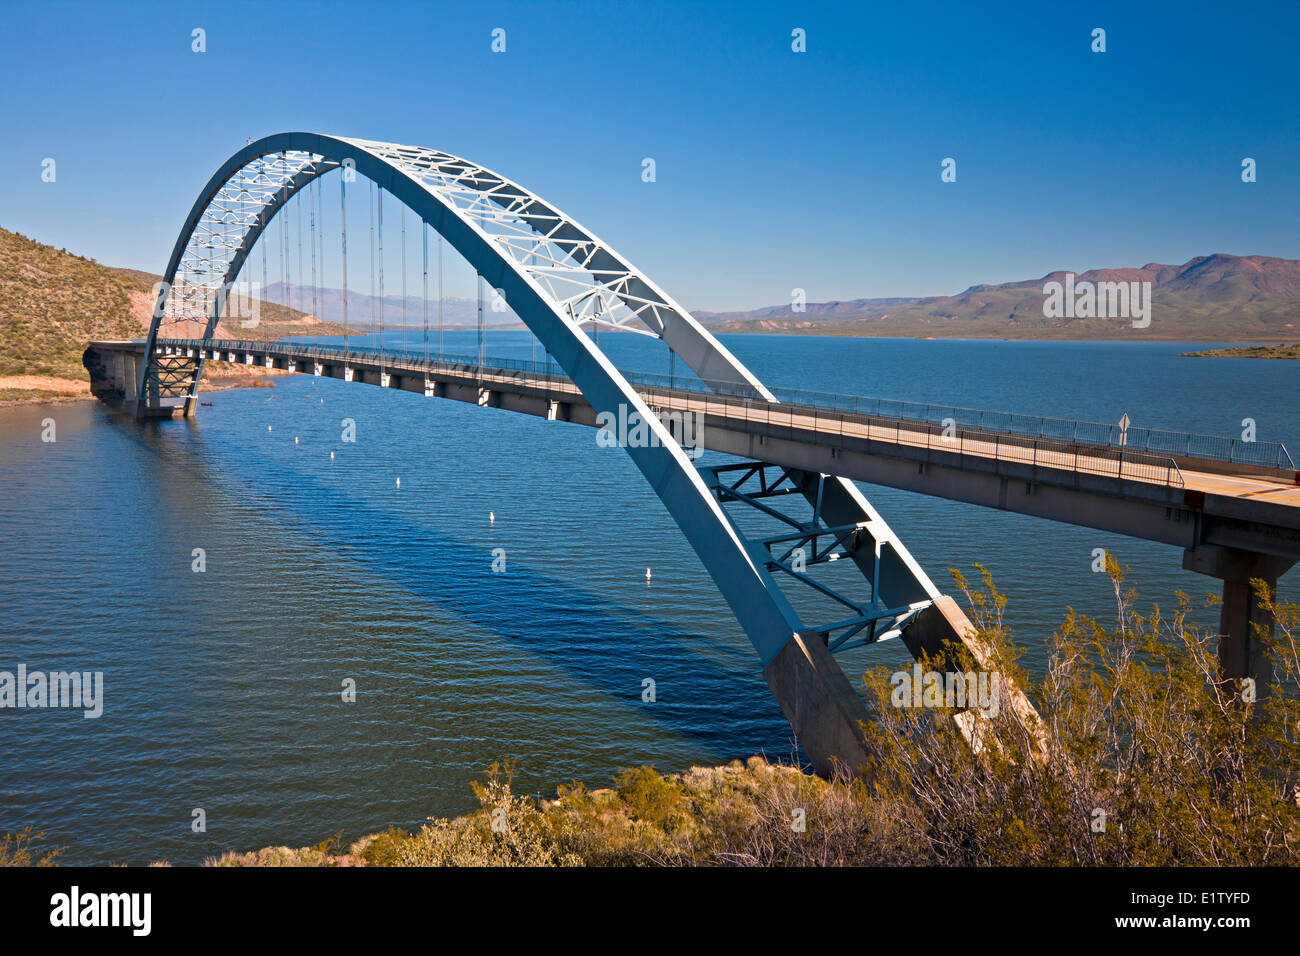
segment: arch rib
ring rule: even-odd
[[[685,535],[755,647],[767,680],[810,757],[824,771],[838,761],[856,766],[865,760],[858,723],[867,713],[826,649],[824,635],[800,634],[802,623],[769,571],[725,513],[718,498],[670,432],[583,328],[602,325],[645,331],[660,338],[711,387],[775,403],[765,386],[692,316],[605,243],[555,207],[506,178],[459,157],[433,149],[307,133],[281,133],[250,144],[231,157],[208,182],[191,209],[172,252],[157,300],[137,386],[137,410],[162,402],[155,352],[159,329],[173,323],[202,322],[204,342],[211,342],[230,290],[250,250],[275,215],[296,192],[321,175],[342,166],[370,179],[415,212],[496,288],[597,411],[637,413],[654,436],[646,446],[625,449]],[[924,607],[941,599],[939,591],[852,482],[832,475],[801,482],[802,490],[819,514],[824,506],[843,522],[856,523],[873,547],[856,549],[854,560],[873,583],[873,600]],[[942,640],[968,640],[969,623],[948,598],[941,615],[920,613],[911,627],[928,636],[907,642],[911,649],[934,654]],[[203,359],[197,359],[185,400],[188,413],[197,397]]]
[[[216,172],[195,203],[173,250],[146,343],[136,399],[142,406],[159,398],[148,392],[158,330],[170,321],[192,321],[188,307],[199,290],[207,303],[204,339],[210,341],[229,289],[257,237],[294,192],[326,170],[348,164],[413,210],[459,252],[506,300],[596,409],[638,412],[655,437],[647,446],[625,449],[681,528],[766,664],[785,646],[798,626],[798,617],[764,568],[754,561],[682,448],[613,364],[580,329],[581,322],[560,308],[549,284],[509,250],[494,226],[507,225],[524,210],[531,221],[544,221],[543,204],[512,183],[462,159],[437,151],[306,133],[287,133],[270,136],[241,149]],[[590,260],[596,251],[559,217],[547,244],[570,247]],[[253,208],[233,212],[219,204],[217,215],[206,216],[230,182],[254,196]],[[571,267],[574,259],[551,248],[550,258]],[[198,394],[198,369],[188,401]],[[209,254],[212,246],[228,252],[225,257]],[[252,165],[253,175],[240,175]]]

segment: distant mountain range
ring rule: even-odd
[[[353,327],[376,325],[422,327],[424,319],[424,299],[414,295],[407,295],[404,312],[402,297],[398,295],[374,296],[349,288],[346,301],[348,324]],[[313,315],[313,294],[311,288],[278,281],[268,285],[266,299]],[[443,322],[446,327],[477,327],[477,299],[448,297],[443,300]],[[344,318],[344,295],[341,289],[325,288],[316,291],[316,315],[324,322],[342,322]],[[486,326],[522,326],[522,322],[508,306],[502,313],[493,311],[490,291],[484,303],[484,321]],[[436,327],[438,320],[436,298],[428,301],[428,319],[431,327]]]
[[[1300,261],[1270,257],[1217,254],[1195,258],[1182,265],[1148,264],[1139,268],[1093,269],[1067,277],[1065,269],[1031,280],[973,286],[953,296],[871,298],[807,303],[798,313],[790,303],[742,312],[695,311],[693,315],[717,332],[833,334],[837,335],[981,338],[1150,339],[1233,341],[1295,339],[1300,336]],[[1107,283],[1150,283],[1150,323],[1134,327],[1133,315],[1086,316],[1045,314],[1046,284],[1054,282],[1079,288]],[[385,296],[382,301],[382,325],[421,327],[424,304],[419,296],[407,296],[405,314],[401,296]],[[380,300],[353,289],[348,291],[348,321],[352,327],[380,325]],[[477,301],[469,298],[445,298],[442,317],[446,327],[474,327],[477,319]],[[278,282],[268,286],[267,299],[312,314],[311,289]],[[332,288],[317,291],[317,313],[324,322],[343,322],[343,292]],[[522,325],[512,310],[492,312],[490,299],[485,304],[484,323],[495,328]],[[428,303],[430,326],[437,323],[437,302]]]
[[[1140,268],[1088,270],[1073,277],[1072,290],[1103,283],[1151,283],[1150,324],[1136,329],[1130,319],[1044,315],[1047,283],[1067,284],[1066,272],[1054,272],[1039,279],[972,287],[954,296],[867,299],[814,303],[797,313],[789,304],[744,312],[696,312],[696,316],[718,332],[784,332],[860,336],[1173,340],[1221,342],[1300,342],[1300,260],[1220,254],[1195,258],[1182,265],[1149,264]],[[138,270],[112,268],[0,228],[0,401],[37,392],[86,390],[81,355],[89,338],[133,338],[148,330],[158,276]],[[217,335],[263,338],[304,334],[341,335],[343,292],[332,288],[317,292],[317,317],[312,312],[311,290],[273,284],[256,329],[221,321]],[[379,303],[352,289],[348,297],[348,323],[353,332],[379,323]],[[443,317],[446,327],[474,327],[477,300],[451,297],[444,302]],[[383,324],[400,327],[404,315],[401,296],[388,296],[383,301]],[[404,317],[414,329],[424,324],[423,299],[407,296]],[[483,317],[494,328],[519,324],[513,311],[493,312],[488,301]],[[192,328],[168,327],[171,335],[198,335],[203,330],[197,322]],[[437,302],[429,302],[429,324],[437,323]]]
[[[694,312],[696,317],[717,332],[778,332],[864,336],[964,337],[976,338],[1153,339],[1230,341],[1300,339],[1300,261],[1269,257],[1219,254],[1194,258],[1183,265],[1148,264],[1140,268],[1093,269],[1074,275],[1073,285],[1108,283],[1150,283],[1151,305],[1150,324],[1136,329],[1129,317],[1050,317],[1044,314],[1045,284],[1067,282],[1066,271],[1053,272],[1039,279],[973,286],[956,295],[918,298],[886,298],[810,303],[799,313],[789,304],[742,312]]]

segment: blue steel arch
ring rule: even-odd
[[[474,221],[406,168],[362,141],[308,133],[282,133],[254,142],[233,155],[211,178],[190,210],[169,261],[146,343],[146,361],[142,363],[137,401],[148,402],[149,372],[155,360],[154,342],[167,317],[166,302],[202,218],[231,178],[257,160],[283,153],[306,153],[312,157],[297,170],[285,169],[283,180],[257,214],[244,223],[236,223],[238,239],[209,310],[205,339],[211,339],[228,289],[258,237],[293,194],[316,177],[351,160],[357,174],[375,182],[427,222],[495,288],[502,289],[512,309],[533,332],[595,409],[617,409],[621,403],[640,414],[659,441],[625,449],[680,527],[766,665],[783,649],[800,625],[798,617],[765,568],[754,561],[687,454],[615,366],[557,302],[518,261],[499,252],[494,243]],[[689,329],[696,341],[713,345],[717,354],[726,352],[701,326],[693,329],[678,318],[677,327]],[[723,363],[697,363],[715,378]],[[749,373],[727,377],[757,382]]]
[[[800,620],[763,561],[757,561],[690,458],[613,363],[583,330],[584,325],[640,326],[661,339],[705,381],[766,401],[776,401],[764,385],[700,324],[648,278],[577,222],[517,184],[457,156],[430,149],[293,131],[270,136],[241,148],[212,176],[189,211],[164,273],[137,385],[138,406],[159,401],[156,339],[168,321],[203,321],[205,341],[211,341],[230,288],[260,234],[294,194],[316,178],[343,165],[368,178],[414,211],[498,290],[596,410],[635,410],[659,441],[625,449],[687,538],[757,651],[764,674],[809,755],[824,769],[836,760],[864,760],[856,727],[867,714],[825,648],[802,640]],[[914,609],[912,652],[934,653],[942,640],[970,641],[971,628],[959,608],[939,591],[851,481],[828,474],[806,485],[804,494],[857,530],[869,547],[857,547],[853,560],[872,581],[873,600]],[[187,404],[196,400],[203,360],[201,355],[192,371]]]

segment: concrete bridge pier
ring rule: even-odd
[[[1225,678],[1234,681],[1251,677],[1255,682],[1257,696],[1263,697],[1273,678],[1273,672],[1262,642],[1272,638],[1272,622],[1261,607],[1250,583],[1253,578],[1262,579],[1270,589],[1276,589],[1277,579],[1295,563],[1292,559],[1213,545],[1200,545],[1184,552],[1183,567],[1224,581],[1220,621],[1219,661]]]

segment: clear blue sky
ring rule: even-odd
[[[0,2],[0,225],[108,263],[160,272],[188,207],[216,167],[251,136],[301,129],[438,147],[495,168],[556,203],[620,250],[689,308],[724,310],[787,302],[793,286],[804,287],[810,300],[953,293],[971,284],[1035,277],[1052,270],[1174,262],[1213,252],[1300,257],[1300,3],[868,4],[527,3],[87,4]],[[1258,161],[1258,182],[1242,184],[1239,164],[1246,155]],[[1107,53],[1090,52],[1092,28],[1107,29]],[[957,183],[940,182],[940,162],[957,159]],[[507,53],[490,52],[491,30],[506,29]],[[807,30],[807,53],[791,52],[791,29]],[[207,53],[190,51],[194,27],[206,29]],[[45,156],[57,161],[57,183],[39,179]],[[641,182],[641,160],[657,162],[657,183]]]

